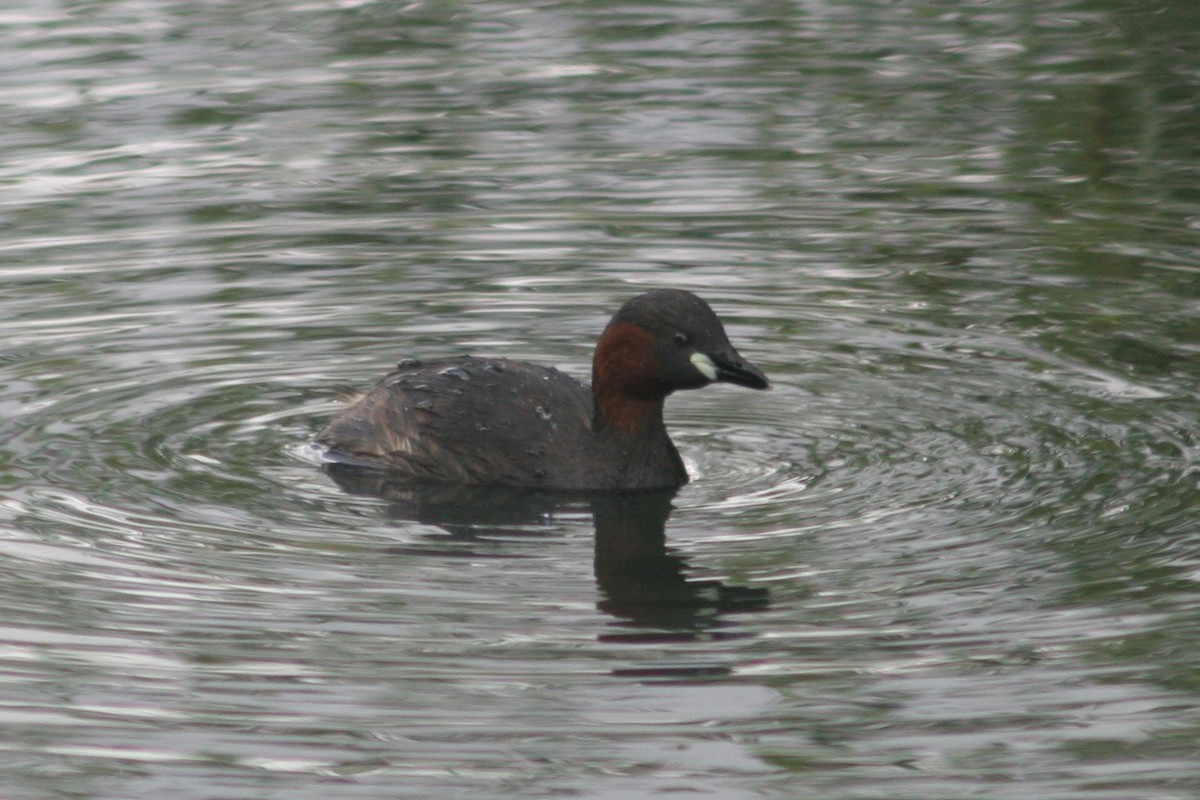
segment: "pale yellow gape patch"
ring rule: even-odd
[[[711,381],[716,381],[718,373],[716,366],[709,356],[700,352],[695,352],[690,357],[690,361],[696,368],[700,372]]]

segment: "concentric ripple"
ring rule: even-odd
[[[637,3],[15,3],[0,18],[10,56],[0,74],[0,205],[0,755],[4,798],[323,800],[393,797],[1041,798],[1178,800],[1200,785],[1197,412],[1197,30],[1193,3]],[[671,397],[666,418],[694,479],[676,494],[573,498],[417,489],[327,469],[306,449],[344,385],[368,385],[398,360],[469,353],[538,360],[586,379],[594,339],[620,301],[651,287],[692,288],[714,304],[739,350],[772,379],[769,393],[719,386]]]

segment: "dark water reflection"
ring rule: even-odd
[[[1190,1],[1060,0],[1037,3],[888,2],[695,4],[271,2],[178,2],[8,3],[0,17],[7,55],[0,76],[0,600],[0,795],[33,798],[638,797],[689,791],[728,798],[958,797],[1177,800],[1200,785],[1200,536],[1196,393],[1200,288],[1200,5]],[[676,497],[566,505],[342,492],[305,450],[342,384],[366,385],[399,359],[471,352],[537,360],[586,378],[593,339],[619,302],[649,286],[691,287],[713,302],[741,350],[771,376],[775,391],[751,397],[718,388],[671,398],[667,421],[694,478]]]
[[[488,557],[467,546],[472,542],[503,537],[546,535],[544,523],[558,514],[588,510],[594,522],[594,567],[597,586],[602,597],[597,608],[615,617],[619,626],[650,632],[606,633],[601,640],[641,642],[686,641],[701,635],[730,636],[730,620],[720,618],[727,613],[765,609],[769,602],[768,588],[727,585],[720,580],[690,578],[687,560],[667,546],[666,529],[676,491],[576,495],[490,488],[416,485],[394,481],[387,472],[341,464],[327,464],[324,469],[344,492],[385,499],[389,518],[430,523],[449,536],[430,536],[425,543],[398,546],[391,551],[408,555],[435,555],[468,558]],[[713,674],[713,668],[667,668],[671,676],[696,673]],[[637,672],[644,677],[664,674],[659,667]]]

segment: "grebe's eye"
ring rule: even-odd
[[[686,332],[677,332],[674,337],[675,344],[681,347],[688,347],[691,343],[691,338]]]

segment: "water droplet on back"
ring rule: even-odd
[[[467,381],[471,380],[470,372],[460,367],[448,367],[438,372],[440,376],[452,377],[463,381]]]

